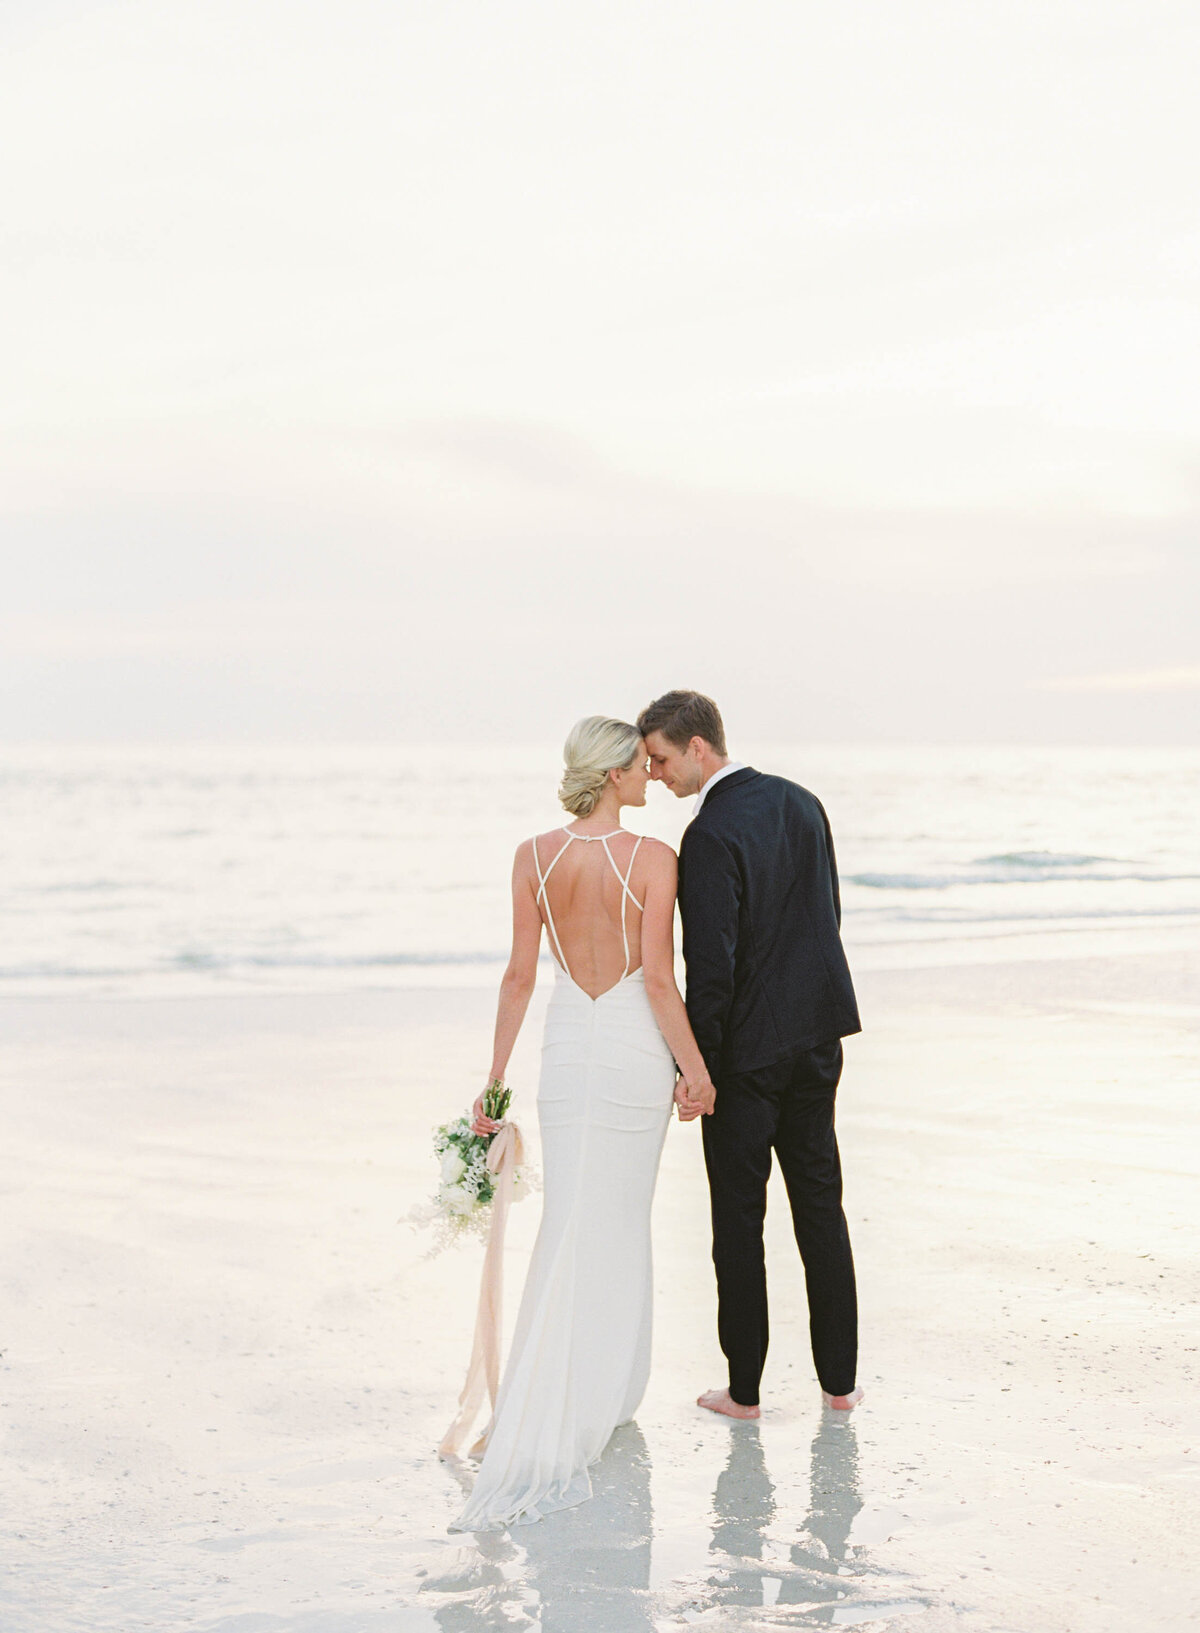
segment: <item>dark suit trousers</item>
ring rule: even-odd
[[[757,1404],[768,1344],[768,1313],[763,1237],[767,1185],[774,1149],[786,1184],[798,1247],[805,1270],[814,1365],[823,1390],[836,1395],[848,1393],[856,1386],[857,1308],[854,1267],[842,1200],[842,1177],[834,1123],[835,1094],[842,1067],[841,1040],[814,1049],[790,1062],[718,1080],[715,1112],[702,1119],[704,1151],[710,1185],[720,1344],[729,1364],[730,1394],[741,1405]]]

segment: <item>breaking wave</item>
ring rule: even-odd
[[[875,890],[944,890],[958,887],[997,884],[1039,884],[1065,882],[1092,882],[1108,884],[1127,882],[1153,884],[1196,880],[1200,875],[1173,871],[1156,871],[1139,864],[1116,858],[1044,851],[1026,851],[984,856],[953,870],[889,872],[862,872],[848,875],[846,882]]]

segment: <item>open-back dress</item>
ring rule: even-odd
[[[543,1212],[476,1485],[453,1530],[478,1531],[534,1521],[591,1497],[589,1466],[600,1457],[615,1427],[631,1419],[642,1397],[649,1374],[652,1311],[651,1204],[674,1091],[675,1065],[650,1008],[641,967],[632,968],[628,917],[642,908],[630,886],[638,838],[622,872],[610,844],[633,838],[620,829],[601,837],[563,831],[568,836],[544,867],[537,839],[533,844],[540,908],[556,958],[556,980],[546,1016],[538,1100],[544,1183]],[[603,952],[608,937],[621,937],[626,967],[617,982],[593,997],[573,979],[555,923],[550,877],[568,851],[573,861],[555,881],[561,923],[569,942]]]

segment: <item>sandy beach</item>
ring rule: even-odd
[[[732,1425],[697,1410],[693,1396],[721,1379],[698,1131],[676,1125],[669,1136],[655,1212],[657,1311],[654,1377],[635,1425],[620,1431],[599,1468],[591,1505],[477,1545],[445,1530],[462,1501],[461,1476],[434,1456],[468,1357],[479,1247],[426,1258],[427,1240],[399,1221],[431,1188],[430,1127],[461,1109],[488,1055],[493,997],[481,989],[113,1000],[8,1000],[0,1013],[5,1130],[3,1295],[4,1533],[0,1623],[8,1633],[190,1628],[202,1633],[358,1633],[527,1628],[618,1633],[679,1627],[896,1626],[926,1633],[1164,1633],[1196,1625],[1200,1443],[1200,1234],[1195,1205],[1200,959],[1178,954],[875,972],[859,978],[866,1032],[848,1044],[839,1118],[862,1303],[862,1408],[847,1420],[823,1413],[808,1354],[803,1292],[780,1193],[768,1216],[773,1329],[760,1425]],[[540,998],[513,1061],[517,1119],[533,1134]],[[539,1210],[535,1199],[514,1210],[508,1257],[509,1320]]]

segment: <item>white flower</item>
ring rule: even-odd
[[[473,1211],[477,1204],[477,1198],[473,1193],[453,1185],[448,1185],[443,1192],[443,1201],[446,1208],[451,1214],[465,1215]]]
[[[519,1201],[530,1194],[530,1187],[524,1172],[518,1168],[513,1177],[513,1201]]]
[[[440,1171],[442,1183],[452,1185],[467,1172],[467,1165],[463,1160],[461,1155],[455,1146],[451,1145],[447,1147],[442,1157]]]

